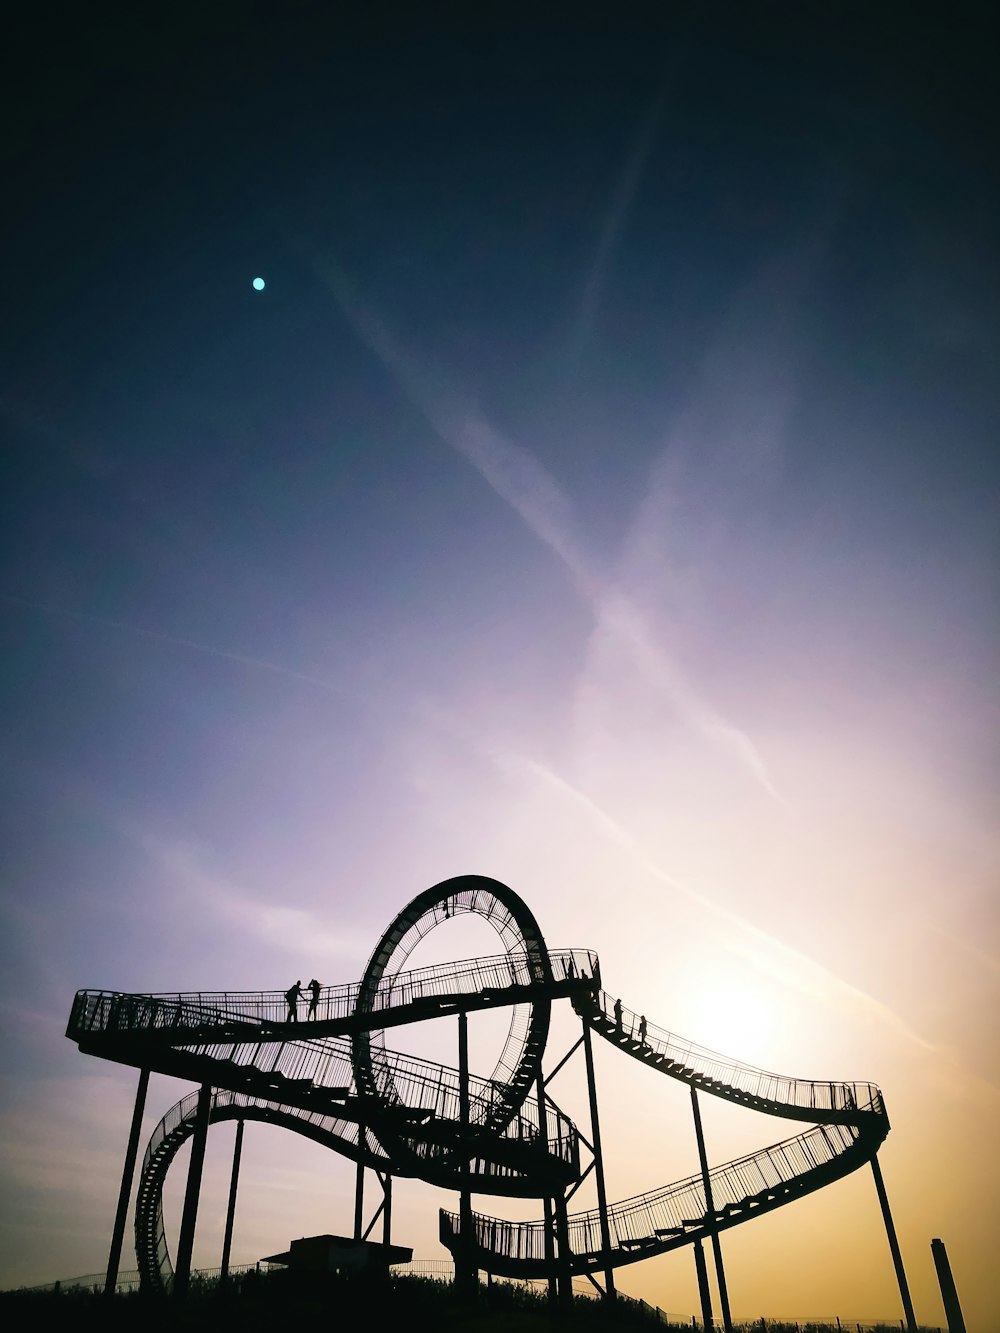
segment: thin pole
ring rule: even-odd
[[[614,1302],[616,1298],[614,1270],[611,1260],[611,1244],[600,1129],[591,1036],[589,1025],[584,1017],[582,1021],[584,1051],[590,1103],[590,1113],[602,1249],[602,1257],[604,1261],[605,1285],[604,1300]]]
[[[208,1128],[212,1089],[209,1084],[203,1084],[199,1090],[196,1116],[178,1247],[177,1265],[175,1270],[173,1292],[178,1299],[184,1299],[188,1292],[195,1231]]]
[[[706,1333],[713,1328],[714,1323],[706,1262],[702,1242],[700,1238],[695,1241],[693,1246],[697,1278],[702,1309],[703,1326]]]
[[[560,1305],[564,1308],[570,1308],[572,1304],[572,1276],[566,1199],[561,1190],[554,1198],[555,1225],[558,1238],[558,1292]]]
[[[900,1291],[908,1333],[916,1333],[917,1327],[901,1254],[882,1175],[876,1154],[871,1157],[871,1164],[877,1192],[881,1208],[891,1254]]]
[[[692,1106],[706,1202],[706,1216],[709,1221],[720,1299],[720,1305],[725,1333],[732,1333],[732,1323],[720,1241],[716,1219],[699,1105],[696,1088],[691,1085]]]
[[[551,1199],[547,1191],[543,1198],[544,1257],[546,1268],[549,1305],[555,1307],[558,1299],[558,1291],[553,1228],[553,1212]],[[539,1133],[543,1151],[547,1149],[548,1137],[548,1122],[545,1098],[545,1083],[540,1066],[536,1084],[536,1093],[539,1111]]]
[[[105,1296],[114,1296],[116,1289],[129,1200],[134,1174],[141,1125],[149,1079],[149,1069],[141,1069],[140,1071],[126,1152],[109,1256],[104,1292]]]
[[[966,1333],[966,1327],[944,1242],[940,1239],[933,1239],[930,1243],[948,1325],[949,1333]]]
[[[245,1121],[241,1117],[237,1123],[230,1188],[221,1269],[221,1279],[223,1283],[228,1279],[239,1175]]]
[[[359,1143],[359,1156],[357,1164],[355,1202],[354,1240],[362,1240],[364,1195],[364,1160],[367,1153],[367,1134],[364,1125],[359,1125],[358,1135]]]
[[[383,1242],[387,1247],[391,1242],[390,1238],[391,1228],[392,1190],[393,1176],[387,1171],[383,1184],[383,1193],[384,1197],[383,1208]]]
[[[477,1281],[477,1272],[472,1268],[471,1257],[473,1245],[473,1226],[468,1153],[470,1118],[468,1040],[468,1017],[466,1012],[460,1011],[458,1015],[459,1031],[460,1152],[459,1159],[461,1174],[460,1209],[460,1229],[463,1243],[460,1248],[461,1270],[456,1265],[456,1286],[461,1296],[472,1295]]]

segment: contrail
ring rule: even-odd
[[[764,957],[751,949],[739,950],[748,960],[762,966],[781,982],[798,991],[824,1001],[839,997],[853,1002],[925,1051],[937,1051],[936,1047],[915,1031],[890,1007],[842,979],[823,965],[773,936],[739,914],[664,870],[644,853],[635,838],[612,816],[582,791],[550,768],[526,756],[506,756],[507,765],[513,762],[581,807],[592,821],[613,841],[630,855],[654,878],[676,890],[701,907],[766,947]]]
[[[601,302],[611,260],[638,189],[647,160],[659,129],[667,99],[665,88],[661,88],[640,123],[613,193],[581,299],[579,317],[571,343],[571,351],[575,359],[583,349],[594,327]]]
[[[556,479],[527,451],[498,432],[475,406],[445,382],[439,388],[400,344],[373,310],[357,296],[347,275],[334,263],[304,250],[305,256],[329,287],[346,318],[360,338],[384,365],[413,404],[422,412],[442,441],[472,464],[497,495],[519,515],[529,530],[555,553],[568,570],[580,595],[589,603],[599,623],[609,624],[623,633],[637,661],[687,724],[746,769],[772,798],[784,803],[770,778],[764,762],[749,736],[721,715],[652,642],[639,611],[619,588],[595,572],[575,533],[572,506]]]
[[[90,613],[28,599],[0,591],[0,601],[53,615],[69,618],[186,649],[251,668],[283,676],[356,701],[362,701],[360,696],[349,688],[323,678],[300,672],[269,660],[232,652],[207,644]]]

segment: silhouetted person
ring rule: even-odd
[[[620,999],[616,999],[613,1010],[615,1023],[615,1030],[618,1035],[622,1032],[622,1005]]]
[[[317,1019],[318,1002],[321,989],[321,985],[317,979],[313,978],[308,984],[307,988],[310,993],[310,1001],[308,1013],[308,1020]]]
[[[567,979],[575,979],[577,973],[574,958],[573,960],[572,954],[569,959],[565,964],[565,975]]]
[[[288,1006],[287,1022],[297,1022],[297,1005],[302,993],[301,979],[299,979],[285,994],[286,1002]]]
[[[638,1039],[640,1043],[645,1043],[647,1031],[647,1021],[645,1015],[640,1015],[640,1019],[638,1033]]]

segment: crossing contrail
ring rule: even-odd
[[[527,528],[558,557],[568,572],[580,596],[590,605],[598,623],[619,632],[637,665],[668,700],[684,722],[745,771],[778,803],[785,804],[750,736],[721,713],[686,676],[678,663],[655,643],[642,614],[625,591],[602,574],[578,536],[572,504],[560,484],[530,452],[495,429],[482,412],[453,385],[429,372],[394,334],[374,309],[358,295],[346,273],[334,262],[306,252],[306,257],[328,286],[346,319],[447,446],[467,461],[500,498],[519,516]]]
[[[6,592],[0,592],[0,601],[13,605],[114,630],[165,644],[183,648],[257,670],[279,675],[359,702],[362,697],[349,688],[324,678],[301,672],[267,659],[236,653],[205,643],[92,613],[20,597]]]

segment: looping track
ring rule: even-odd
[[[598,1209],[568,1216],[569,1267],[576,1274],[617,1267],[733,1227],[842,1177],[873,1158],[890,1128],[880,1092],[873,1084],[787,1078],[706,1050],[649,1024],[641,1041],[637,1018],[601,990],[598,957],[587,950],[549,951],[531,911],[511,889],[483,876],[461,876],[438,885],[413,899],[382,936],[359,984],[324,988],[311,1022],[289,1022],[284,998],[277,992],[150,995],[83,990],[75,998],[66,1034],[88,1053],[212,1086],[211,1120],[254,1119],[288,1128],[387,1175],[414,1176],[451,1189],[529,1198],[561,1196],[582,1178],[578,1130],[548,1099],[544,1118],[529,1091],[540,1075],[552,999],[567,998],[591,1030],[655,1071],[717,1097],[812,1126],[799,1134],[711,1170],[711,1213],[700,1174],[608,1206],[609,1251],[603,1250]],[[468,1128],[462,1122],[462,1089],[458,1070],[393,1051],[384,1045],[384,1030],[419,1020],[494,1007],[512,1008],[510,1031],[494,1074],[468,1080]],[[162,1188],[178,1147],[193,1133],[197,1093],[172,1108],[153,1132],[142,1167],[135,1211],[136,1253],[145,1285],[163,1290],[172,1273],[163,1227]],[[473,1237],[462,1237],[458,1215],[441,1210],[442,1243],[499,1276],[544,1277],[550,1264],[543,1221],[516,1223],[473,1213]],[[464,912],[479,915],[496,929],[504,954],[402,972],[417,942],[445,921]]]

